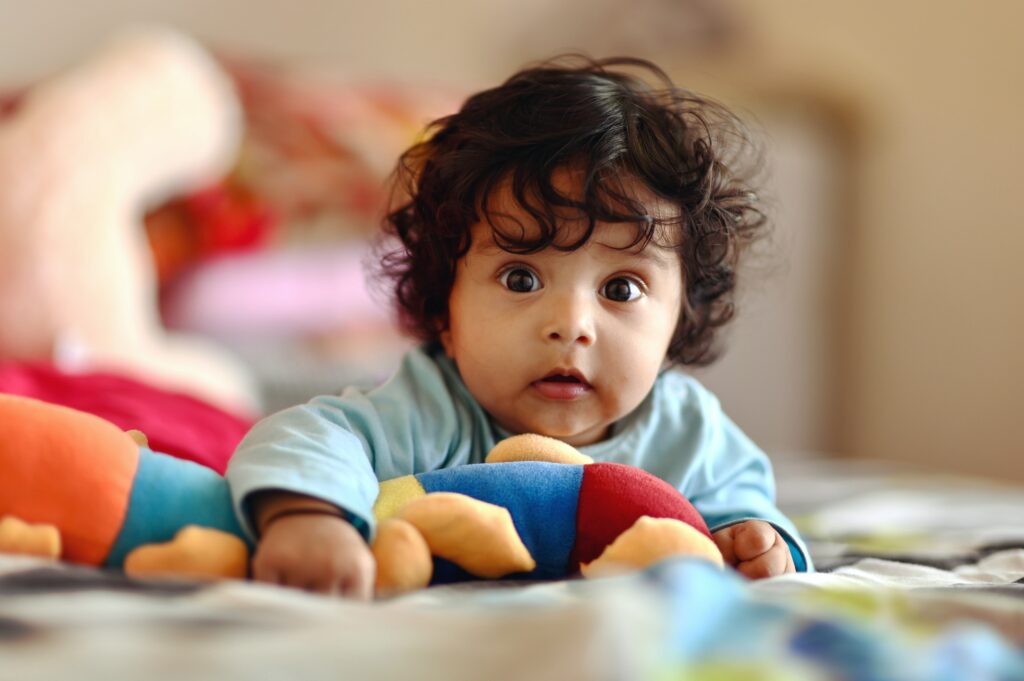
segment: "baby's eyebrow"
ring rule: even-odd
[[[630,259],[638,260],[658,268],[666,268],[671,267],[675,253],[673,249],[666,247],[660,247],[651,243],[638,250],[634,247],[625,247],[612,245],[595,240],[593,243],[614,255],[618,254]],[[470,247],[470,252],[485,256],[498,256],[507,255],[511,252],[501,246],[491,233],[479,239],[474,239]]]
[[[673,250],[666,248],[662,248],[652,245],[648,245],[639,250],[632,248],[622,248],[599,242],[596,243],[598,245],[607,250],[628,255],[631,258],[637,259],[658,267],[669,267],[672,263],[672,259],[675,255]]]

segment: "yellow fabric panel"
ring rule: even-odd
[[[380,483],[380,493],[374,507],[374,513],[378,523],[386,519],[394,517],[405,504],[426,494],[424,489],[415,476],[411,475],[393,479]]]

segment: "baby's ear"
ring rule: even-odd
[[[446,355],[450,358],[454,359],[451,334],[450,328],[445,327],[439,332],[439,338]]]

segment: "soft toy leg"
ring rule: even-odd
[[[249,553],[245,542],[234,534],[211,528],[195,526],[188,526],[179,531],[172,541],[161,544],[150,544],[139,547],[130,552],[124,562],[125,573],[134,577],[164,577],[206,579],[243,579],[247,576]]]
[[[221,177],[234,156],[239,136],[239,108],[227,78],[194,42],[169,30],[149,29],[127,34],[77,67],[33,89],[18,111],[0,125],[0,358],[52,360],[68,346],[89,365],[122,370],[165,387],[190,392],[231,409],[250,409],[256,404],[251,379],[233,359],[203,342],[165,334],[157,317],[155,272],[140,220],[145,206],[172,194]]]
[[[378,597],[388,597],[423,588],[429,584],[433,570],[432,556],[427,542],[416,528],[408,522],[395,518],[390,518],[380,523],[372,548],[377,566],[375,592]]]
[[[0,517],[0,553],[21,554],[53,559],[59,558],[61,551],[61,543],[59,530],[55,526],[48,524],[32,524],[26,523],[12,516]]]
[[[517,532],[508,509],[484,502],[462,494],[440,492],[427,495],[409,503],[401,510],[400,518],[415,527],[424,538],[432,554],[453,562],[472,574],[486,578],[498,578],[515,572],[529,572],[537,566]]]
[[[580,566],[584,577],[591,578],[635,571],[674,556],[691,556],[710,561],[719,567],[723,566],[722,555],[712,540],[689,524],[670,518],[654,518],[644,515],[622,534],[594,561]]]

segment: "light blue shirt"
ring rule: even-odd
[[[245,501],[252,493],[274,489],[318,497],[345,510],[367,539],[375,534],[373,506],[379,491],[378,481],[460,465],[481,463],[495,443],[511,435],[496,425],[468,391],[453,363],[438,348],[422,347],[408,352],[396,374],[380,387],[367,391],[349,388],[340,396],[321,396],[263,419],[247,434],[234,455],[226,472],[238,518],[248,534],[255,536]],[[695,379],[673,369],[661,373],[653,388],[636,410],[614,424],[608,439],[578,449],[596,461],[624,463],[641,468],[672,484],[694,504],[713,532],[743,520],[760,519],[771,523],[788,542],[798,570],[811,568],[810,558],[792,523],[776,508],[773,473],[767,456],[723,413],[717,399]]]

